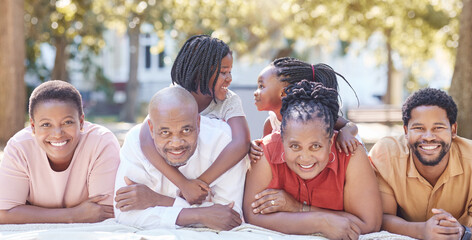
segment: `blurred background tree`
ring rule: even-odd
[[[69,81],[69,68],[67,65],[69,59],[84,57],[78,53],[91,54],[98,54],[100,50],[105,44],[103,37],[103,33],[105,29],[103,24],[104,16],[92,8],[93,0],[25,0],[25,11],[24,18],[25,22],[27,54],[27,65],[29,73],[34,75],[38,75],[41,80],[56,79],[58,80]],[[41,44],[48,43],[55,48],[55,53],[54,64],[50,73],[41,57]],[[92,72],[98,69],[92,68],[85,62],[84,67],[89,67],[88,71]]]
[[[307,48],[317,46],[328,46],[336,42],[342,46],[344,53],[348,53],[353,42],[360,43],[367,47],[376,35],[384,43],[377,48],[379,66],[386,66],[387,91],[382,100],[387,104],[400,104],[404,95],[428,84],[420,81],[424,76],[424,68],[433,57],[439,54],[445,58],[445,62],[455,66],[450,92],[458,103],[460,110],[459,115],[460,135],[472,138],[472,127],[467,127],[466,118],[472,110],[468,104],[472,99],[471,82],[472,50],[471,44],[472,32],[471,0],[420,0],[414,1],[374,0],[368,1],[288,0],[255,1],[233,0],[94,0],[24,0],[24,14],[10,8],[2,8],[2,25],[8,25],[4,16],[19,15],[24,19],[26,51],[26,66],[29,74],[34,74],[42,81],[49,79],[69,80],[69,71],[79,71],[93,80],[98,88],[107,89],[111,86],[98,65],[91,60],[104,46],[103,33],[107,28],[128,35],[130,47],[129,73],[126,91],[126,101],[119,116],[121,121],[135,122],[138,81],[139,38],[144,24],[151,24],[160,41],[153,47],[159,53],[165,49],[164,35],[169,34],[180,46],[189,36],[197,34],[210,34],[228,43],[238,59],[272,59],[284,56],[306,57],[294,51],[297,43],[303,41]],[[54,46],[56,56],[52,67],[47,67],[41,56],[42,43]],[[15,91],[5,90],[2,83],[1,99],[12,99]],[[83,64],[78,70],[67,65],[69,59],[79,59]],[[19,40],[19,30],[1,35],[0,39],[14,38]],[[1,139],[7,139],[21,127],[17,126],[8,132],[0,131]],[[15,122],[24,122],[24,109],[18,108],[13,112],[23,112],[15,115]],[[23,83],[18,83],[17,89],[23,88]],[[6,114],[0,116],[3,125]],[[1,0],[9,2],[14,0]]]
[[[461,8],[462,3],[456,0],[446,1],[431,1],[427,0],[407,1],[383,0],[361,1],[347,1],[311,0],[307,1],[291,0],[286,9],[294,20],[284,25],[284,34],[290,38],[304,38],[316,44],[322,44],[337,39],[344,42],[348,52],[350,42],[356,41],[367,45],[374,34],[381,34],[384,45],[378,50],[381,54],[378,59],[379,64],[387,64],[387,88],[386,93],[383,97],[383,102],[387,104],[400,104],[402,99],[402,89],[406,86],[410,92],[418,88],[415,80],[422,76],[422,70],[425,63],[440,51],[447,53],[448,58],[452,60],[458,40],[457,29],[458,24],[457,15]],[[411,70],[413,78],[410,83],[402,82],[403,78],[397,76],[397,68],[405,68]],[[395,54],[402,60],[395,64],[393,60]]]
[[[25,119],[25,109],[26,95],[24,79],[24,67],[25,47],[23,41],[24,37],[23,22],[23,0],[1,0],[0,17],[0,107],[0,146],[5,145],[11,136],[24,127]]]
[[[450,93],[454,99],[458,106],[458,135],[471,139],[472,139],[472,126],[469,122],[472,115],[472,105],[471,107],[472,99],[472,0],[463,0],[463,7],[460,19],[459,41],[455,61],[454,73],[452,79],[450,90]]]

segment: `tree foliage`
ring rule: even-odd
[[[91,72],[101,72],[96,65],[90,62],[90,55],[96,55],[105,44],[102,34],[105,29],[103,24],[104,16],[97,12],[93,11],[93,5],[94,1],[90,0],[25,0],[25,13],[24,18],[25,22],[27,54],[27,69],[30,74],[38,76],[41,81],[52,79],[57,79],[69,81],[69,71],[72,69],[67,65],[70,59],[82,60],[83,68],[76,70],[80,72],[85,69]],[[55,47],[56,53],[53,68],[49,69],[44,61],[41,57],[41,44],[46,43]]]
[[[97,53],[103,45],[102,32],[104,28],[113,29],[123,34],[140,34],[140,28],[144,23],[151,24],[159,39],[157,46],[158,52],[164,49],[164,39],[167,33],[179,43],[196,34],[210,34],[228,43],[233,51],[240,57],[249,56],[253,59],[270,59],[294,54],[293,50],[296,43],[301,39],[310,46],[330,45],[334,41],[341,41],[343,48],[348,52],[351,41],[361,42],[367,46],[373,34],[381,34],[384,44],[378,51],[379,64],[387,64],[388,70],[386,77],[390,83],[394,71],[400,70],[407,71],[409,75],[405,85],[410,92],[420,86],[416,80],[422,78],[428,61],[440,52],[452,65],[459,38],[458,30],[459,22],[458,17],[464,4],[459,0],[409,0],[405,1],[385,0],[334,1],[328,0],[265,0],[256,1],[234,0],[98,0],[94,1],[88,0],[26,0],[25,4],[26,16],[28,66],[43,78],[48,78],[45,69],[39,60],[39,43],[48,43],[61,50],[61,40],[67,46]],[[135,69],[130,71],[130,85],[136,86],[137,78]],[[131,54],[139,54],[135,51],[139,44],[138,37],[131,47]],[[136,87],[132,87],[127,94],[136,95]],[[129,95],[130,105],[135,105],[133,97]],[[130,60],[138,57],[130,54]],[[127,109],[127,113],[133,113],[133,109]],[[57,65],[67,61],[56,61]],[[67,55],[72,51],[62,51]],[[137,64],[130,63],[131,68]]]

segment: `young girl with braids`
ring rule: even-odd
[[[275,131],[280,131],[280,122],[282,118],[280,111],[282,103],[282,98],[285,94],[284,89],[287,85],[298,82],[304,79],[315,82],[320,82],[326,87],[338,90],[338,84],[336,76],[337,75],[344,79],[349,86],[349,82],[341,75],[336,72],[329,66],[325,64],[319,64],[313,65],[294,58],[284,57],[275,60],[268,66],[262,70],[258,78],[258,87],[254,94],[255,105],[259,111],[269,111],[269,115],[264,124],[263,137]],[[339,117],[334,127],[339,132],[336,144],[338,151],[342,151],[346,154],[354,152],[358,145],[360,140],[356,139],[357,131],[357,126],[343,118]],[[263,153],[261,148],[258,146],[260,139],[252,142],[249,156],[253,161],[259,159]]]
[[[221,175],[244,158],[248,151],[250,143],[249,129],[239,96],[228,89],[232,79],[231,73],[233,61],[232,54],[227,44],[220,40],[206,35],[197,35],[188,39],[179,52],[171,71],[172,83],[178,87],[182,87],[189,91],[197,101],[199,113],[208,117],[221,119],[228,123],[232,132],[232,140],[221,153],[210,168],[197,179],[186,179],[176,168],[169,166],[156,150],[150,133],[148,124],[143,124],[140,133],[141,148],[147,158],[151,163],[180,189],[182,195],[190,204],[201,203],[211,191],[209,185]]]
[[[380,195],[374,172],[371,167],[364,149],[358,147],[352,154],[348,155],[339,152],[334,145],[340,134],[334,132],[334,126],[338,118],[339,106],[337,100],[338,95],[336,89],[326,88],[320,83],[303,80],[288,86],[280,110],[282,117],[280,132],[275,132],[264,137],[261,143],[264,153],[260,160],[251,163],[251,168],[247,173],[245,189],[243,207],[245,219],[248,223],[289,234],[307,234],[320,233],[330,239],[358,239],[359,235],[380,230],[382,215]]]

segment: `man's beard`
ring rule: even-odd
[[[170,161],[166,158],[163,159],[167,162],[166,163],[170,165],[170,166],[177,167],[177,168],[183,166],[187,164],[188,160],[184,162],[180,162],[176,163]]]
[[[171,166],[179,168],[178,167],[185,166],[190,158],[190,157],[183,162],[172,162],[167,159],[167,157],[164,157],[165,162]],[[175,150],[174,148],[174,151],[179,151],[183,150],[184,151],[188,151],[190,150],[190,146],[186,146]],[[169,149],[165,149],[164,152],[166,153],[171,150]]]
[[[447,144],[443,141],[434,141],[430,142],[415,142],[412,146],[410,143],[410,148],[412,148],[413,152],[418,159],[423,165],[428,166],[435,166],[440,163],[443,158],[448,152],[450,148],[450,144]],[[420,144],[440,144],[441,146],[441,150],[437,158],[429,161],[423,158],[418,149]]]

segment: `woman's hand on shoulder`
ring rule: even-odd
[[[265,214],[277,212],[300,212],[302,208],[302,204],[295,199],[289,194],[283,190],[277,189],[267,189],[255,195],[256,200],[250,205],[253,207],[253,211],[256,215],[258,213]]]
[[[249,150],[248,155],[251,161],[251,162],[255,162],[259,160],[263,154],[263,150],[261,146],[260,146],[262,142],[262,139],[257,139],[252,141],[251,140],[251,145]]]

